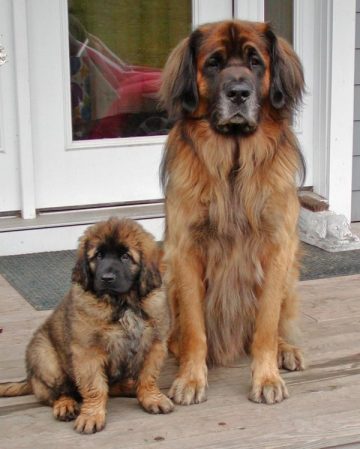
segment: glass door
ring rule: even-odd
[[[97,0],[70,0],[68,10],[70,63],[72,135],[73,141],[166,135],[170,126],[164,112],[159,109],[157,98],[162,69],[170,51],[180,40],[190,33],[192,26],[192,7],[191,0],[181,0],[174,2],[163,0],[150,1],[138,0],[108,1],[100,4]]]
[[[170,126],[166,116],[158,107],[157,96],[162,68],[171,49],[188,34],[196,23],[232,17],[232,1],[225,0],[220,3],[213,0],[179,0],[175,2],[168,0],[66,0],[50,2],[46,0],[32,0],[32,7],[28,9],[31,70],[31,102],[33,117],[33,136],[35,175],[36,205],[38,209],[82,207],[107,204],[152,201],[162,198],[158,173],[163,145]]]

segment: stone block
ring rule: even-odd
[[[314,212],[304,208],[301,208],[299,220],[299,235],[301,240],[306,243],[313,245],[330,252],[344,251],[349,250],[360,249],[360,238],[351,232],[350,225],[345,216],[337,214],[331,211]]]

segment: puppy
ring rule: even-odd
[[[93,433],[101,430],[105,427],[106,405],[109,395],[126,395],[136,390],[137,399],[144,409],[151,413],[170,413],[173,409],[173,404],[159,389],[156,382],[167,351],[166,346],[170,324],[168,307],[161,286],[159,267],[161,253],[153,237],[133,220],[112,218],[88,228],[80,240],[77,256],[77,261],[72,274],[72,286],[69,292],[43,325],[36,331],[27,348],[26,355],[27,379],[21,382],[0,384],[0,396],[16,396],[33,393],[39,401],[52,406],[55,418],[64,421],[75,420],[75,430],[82,433]]]

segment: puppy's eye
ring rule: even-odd
[[[104,253],[100,250],[98,250],[95,255],[96,258],[100,260],[103,259],[104,255]]]
[[[124,253],[121,257],[121,261],[124,262],[129,262],[131,260],[129,255],[126,253]]]

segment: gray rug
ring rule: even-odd
[[[25,255],[0,257],[0,272],[15,289],[37,310],[47,310],[55,307],[68,290],[70,286],[71,272],[75,262],[75,251],[60,251]],[[360,250],[342,252],[338,253],[330,253],[313,246],[303,244],[304,252],[301,271],[301,280],[307,280],[355,274],[360,274]]]
[[[0,273],[30,304],[37,310],[46,310],[54,308],[69,289],[71,284],[71,275],[72,269],[75,263],[75,251],[59,251],[55,252],[48,252],[15,256],[10,256],[0,257]]]

